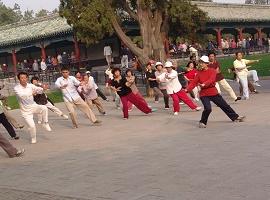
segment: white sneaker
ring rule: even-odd
[[[184,105],[184,103],[182,102],[178,103],[181,105]]]
[[[195,110],[197,111],[199,111],[203,108],[201,107],[196,107]]]
[[[36,123],[41,124],[42,122],[38,120],[38,122]]]
[[[200,122],[199,124],[199,128],[206,128],[206,125],[205,124]]]
[[[37,142],[36,138],[32,138],[31,140],[31,144],[36,144]]]
[[[6,106],[7,111],[8,110],[10,110],[12,109],[8,106]]]
[[[195,98],[195,101],[199,102],[201,100],[199,98]]]
[[[262,87],[261,86],[258,82],[254,82],[254,85],[258,87]]]
[[[176,117],[179,113],[178,112],[174,112],[174,114]]]
[[[70,118],[66,115],[64,114],[61,116],[65,119],[69,119]]]
[[[49,125],[49,123],[45,123],[41,125],[48,131],[51,132],[52,131]]]

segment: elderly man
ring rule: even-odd
[[[257,62],[259,62],[259,60],[249,60],[243,59],[243,55],[242,52],[237,52],[236,55],[236,59],[233,64],[235,69],[235,72],[239,81],[243,88],[243,95],[242,99],[249,99],[248,81],[248,77],[252,77],[254,82],[254,85],[260,87],[259,82],[258,84],[259,79],[256,70],[248,70],[249,67],[251,67],[246,65],[254,63]]]
[[[77,116],[75,111],[75,107],[81,110],[93,124],[98,124],[102,123],[100,121],[96,119],[96,117],[92,111],[88,106],[85,101],[81,98],[77,90],[77,88],[82,84],[73,76],[68,75],[70,74],[69,68],[65,67],[62,67],[61,71],[62,75],[62,77],[60,77],[56,80],[55,84],[57,88],[61,89],[63,96],[65,104],[69,112],[73,125],[74,128],[78,128],[78,123]]]
[[[19,150],[14,147],[5,137],[4,138],[0,132],[0,147],[7,153],[10,158],[16,157],[20,157],[24,154],[25,150],[23,149]]]

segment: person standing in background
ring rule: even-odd
[[[107,42],[104,47],[104,55],[108,66],[110,66],[112,62],[112,50],[109,44]]]

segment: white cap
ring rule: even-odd
[[[209,59],[207,55],[206,57],[205,55],[201,57],[200,60],[201,61],[205,63],[209,63]]]
[[[169,68],[173,67],[173,63],[171,61],[167,61],[165,64],[165,68]]]
[[[155,68],[156,67],[160,65],[163,66],[163,63],[161,62],[156,62],[155,64]]]
[[[92,73],[89,71],[84,72],[87,74],[88,74]]]

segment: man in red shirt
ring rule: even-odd
[[[215,69],[208,68],[209,60],[208,56],[202,56],[199,61],[199,65],[198,72],[195,78],[188,86],[186,90],[186,91],[190,92],[194,87],[199,86],[201,87],[200,96],[201,101],[204,106],[204,111],[203,111],[199,125],[200,128],[206,128],[207,123],[208,119],[209,116],[212,111],[211,106],[211,101],[213,102],[224,111],[227,116],[233,121],[243,122],[241,121],[243,121],[245,117],[243,116],[239,116],[227,103],[218,92],[215,86],[216,82],[216,77],[217,73]]]
[[[217,84],[216,85],[217,88],[219,93],[220,93],[219,84],[221,85],[224,90],[228,92],[230,96],[235,102],[242,99],[240,98],[242,97],[237,97],[235,93],[229,84],[226,80],[221,72],[220,68],[220,64],[219,63],[216,59],[216,54],[213,52],[208,53],[209,61],[208,67],[211,68],[215,69],[217,73],[216,80]]]

